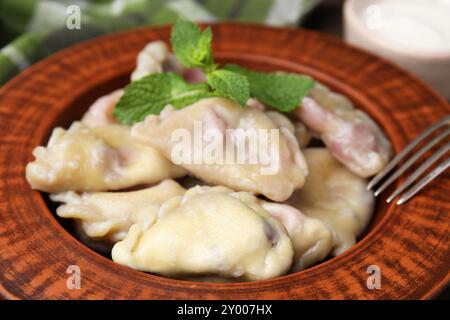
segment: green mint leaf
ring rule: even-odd
[[[191,68],[195,67],[210,71],[214,70],[216,66],[213,58],[211,45],[212,41],[212,32],[210,26],[203,31],[201,31],[197,25],[187,20],[179,19],[172,28],[171,41],[173,50],[178,60],[186,67]]]
[[[127,86],[123,95],[117,104],[113,112],[113,116],[122,124],[131,125],[137,122],[144,120],[147,115],[152,114],[159,114],[164,107],[169,104],[178,109],[184,107],[204,98],[215,96],[206,83],[190,84],[186,83],[180,76],[173,73],[163,73],[150,75],[132,83]]]
[[[241,105],[241,106],[245,107],[248,99],[250,98],[249,83],[245,76],[238,73],[227,70],[216,70],[206,74],[208,84],[212,87],[215,93],[219,96],[231,99],[235,101]]]
[[[250,87],[250,94],[261,102],[274,108],[282,112],[290,112],[299,106],[302,99],[307,95],[309,91],[314,85],[314,80],[305,76],[278,72],[276,73],[268,73],[252,71],[233,64],[225,65],[225,69],[231,71],[241,74],[247,77]]]

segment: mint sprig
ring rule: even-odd
[[[164,107],[169,104],[177,108],[182,108],[205,98],[217,96],[232,99],[245,108],[248,99],[251,95],[264,103],[282,112],[289,112],[298,107],[302,99],[314,85],[314,81],[310,78],[298,75],[283,73],[267,73],[252,71],[233,64],[227,65],[222,69],[215,63],[212,51],[212,31],[209,27],[203,30],[191,22],[184,20],[178,20],[172,29],[171,40],[174,53],[181,64],[188,68],[200,68],[205,74],[207,83],[189,84],[180,76],[173,73],[154,74],[132,83],[127,86],[123,95],[116,106],[113,115],[117,120],[124,124],[130,125],[143,120],[150,114],[159,114]]]
[[[302,99],[307,95],[309,91],[314,85],[314,80],[308,77],[300,75],[284,73],[280,72],[270,73],[252,71],[241,67],[235,64],[227,64],[225,69],[245,76],[248,80],[250,87],[250,94],[261,102],[274,108],[282,112],[290,112],[299,106]]]
[[[144,120],[147,115],[152,114],[159,114],[165,106],[169,104],[176,108],[181,108],[196,102],[202,99],[215,96],[215,93],[211,92],[209,86],[203,83],[193,84],[189,84],[184,81],[181,76],[173,73],[164,73],[160,74],[154,74],[143,78],[130,84],[126,87],[123,95],[117,104],[113,112],[113,116],[122,124],[131,125],[137,122]]]

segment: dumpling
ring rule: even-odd
[[[305,185],[302,189],[296,191],[287,203],[298,209],[307,216],[319,219],[325,223],[332,232],[333,240],[333,249],[332,254],[336,256],[347,250],[355,244],[357,236],[361,234],[367,226],[370,221],[374,205],[374,197],[372,193],[366,190],[366,180],[357,176],[341,165],[330,153],[326,148],[312,148],[303,150],[309,169],[309,175]]]
[[[86,193],[78,194],[72,191],[50,195],[51,200],[65,203],[57,208],[57,215],[63,218],[73,218],[79,220],[84,233],[91,238],[100,238],[114,242],[124,239],[131,225],[140,222],[144,223],[144,225],[150,224],[156,217],[163,202],[175,196],[184,195],[185,189],[173,180],[166,180],[152,187],[136,191],[122,192],[104,192]]]
[[[198,186],[188,190],[184,195],[171,198],[161,206],[157,219],[147,227],[140,224],[133,225],[125,239],[115,244],[112,251],[112,257],[115,262],[139,270],[171,276],[214,275],[252,280],[260,280],[275,277],[288,271],[292,263],[293,251],[292,244],[282,224],[276,219],[272,217],[261,207],[257,198],[246,192],[236,192],[224,187],[202,187]]]
[[[180,110],[175,110],[169,106],[164,109],[160,115],[150,115],[144,121],[133,126],[132,131],[133,137],[156,148],[175,163],[183,167],[197,177],[209,184],[222,185],[241,191],[248,191],[263,195],[275,201],[284,201],[291,195],[294,190],[301,187],[304,183],[307,167],[294,135],[287,128],[280,128],[263,112],[254,108],[243,108],[231,100],[220,98],[208,98]],[[262,139],[258,140],[259,132],[265,132],[267,139],[266,148],[260,148]],[[210,131],[216,134],[215,139],[207,140],[205,135]],[[250,145],[252,132],[256,138],[257,144]],[[187,158],[175,159],[181,153],[188,156]],[[245,148],[243,153],[239,153],[239,144]],[[267,151],[266,157],[260,157],[263,149]],[[204,157],[212,154],[211,161]],[[179,146],[189,146],[187,151]],[[275,139],[270,135],[276,132]],[[200,138],[195,140],[198,135],[200,131]],[[230,135],[230,131],[234,131],[234,135]],[[188,141],[183,140],[187,135]],[[177,133],[184,134],[177,137]]]
[[[131,73],[131,80],[136,81],[148,75],[156,73],[162,73],[163,71],[164,63],[168,60],[169,54],[168,47],[165,42],[161,41],[152,41],[147,44],[139,53],[136,60],[136,66],[135,70]]]
[[[124,89],[118,89],[109,94],[106,95],[99,98],[89,107],[87,111],[83,116],[81,122],[85,125],[89,127],[99,127],[117,123],[115,119],[112,114],[115,107],[117,103],[124,93]]]
[[[157,73],[168,72],[173,72],[179,74],[189,83],[195,83],[205,81],[205,77],[201,69],[195,68],[185,68],[176,58],[174,54],[169,52],[169,49],[166,43],[162,41],[151,41],[139,53],[136,60],[136,67],[131,76],[131,81],[136,81],[141,79],[146,76]]]
[[[293,244],[294,250],[294,261],[292,271],[302,270],[322,260],[327,257],[331,250],[333,245],[331,232],[328,228],[322,221],[305,215],[295,208],[291,206],[284,204],[268,202],[263,202],[261,206],[274,217],[280,220],[287,230]]]
[[[79,122],[74,122],[68,130],[60,128],[55,128],[46,147],[38,146],[32,151],[36,159],[26,166],[26,177],[32,188],[51,193],[58,193],[71,190],[76,191],[95,191],[118,190],[138,185],[155,183],[167,178],[179,177],[186,173],[183,169],[174,165],[153,148],[138,142],[130,137],[130,128],[119,125],[112,125],[95,128],[90,128]]]
[[[295,109],[294,113],[307,127],[315,132],[319,136],[335,158],[350,170],[361,177],[369,177],[374,175],[381,171],[387,164],[392,153],[390,144],[382,131],[378,126],[367,114],[360,110],[354,108],[353,104],[345,97],[332,92],[323,85],[317,84],[314,88],[310,90],[309,96],[304,98],[300,107]]]

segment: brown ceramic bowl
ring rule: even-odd
[[[449,280],[449,211],[450,174],[444,174],[404,206],[386,205],[383,198],[378,200],[377,209],[369,229],[358,243],[344,254],[300,272],[265,281],[225,284],[189,282],[165,278],[133,270],[115,263],[85,246],[74,237],[65,223],[57,220],[42,193],[31,190],[24,176],[25,165],[32,159],[31,151],[35,146],[46,143],[50,133],[56,125],[68,126],[73,120],[78,119],[94,99],[126,84],[139,51],[148,41],[169,38],[170,28],[137,29],[96,39],[64,50],[33,66],[5,85],[0,91],[1,142],[0,159],[0,293],[6,298],[125,299],[378,299],[430,298],[443,289]],[[215,55],[220,62],[233,61],[259,70],[284,70],[308,74],[350,97],[358,106],[367,112],[382,126],[397,152],[410,140],[432,123],[450,112],[447,102],[422,82],[386,61],[347,45],[332,37],[306,30],[280,29],[247,25],[221,24],[213,26]],[[66,285],[68,265],[78,265],[81,270],[81,289],[69,290]],[[366,285],[368,265],[378,265],[381,270],[381,289],[369,290]]]

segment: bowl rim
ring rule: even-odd
[[[102,41],[112,40],[119,37],[147,30],[160,30],[167,29],[167,27],[159,28],[141,28],[130,31],[126,31],[111,35],[106,36],[85,42],[64,50],[45,60],[40,62],[11,81],[0,89],[0,96],[28,77],[32,77],[38,69],[46,67],[51,63],[63,57],[67,52],[90,45],[97,44]],[[264,284],[272,284],[275,282],[291,280],[301,274],[313,273],[325,266],[344,260],[345,256],[352,252],[359,250],[373,239],[379,230],[386,226],[388,220],[392,218],[392,213],[385,215],[371,231],[360,241],[348,251],[344,254],[307,269],[303,271],[267,280],[250,283],[245,283],[245,285]],[[225,24],[213,24],[213,27],[222,29],[222,31],[228,28],[235,28],[250,29],[254,32],[258,32],[258,30],[269,30],[291,34],[296,33],[309,34],[309,36],[324,38],[328,41],[332,41],[342,46],[342,42],[330,36],[324,35],[314,32],[302,30],[294,31],[292,29],[263,27],[249,24],[236,24],[229,23]],[[243,282],[229,284],[207,283],[202,283],[202,287],[237,287],[242,286]],[[74,239],[72,235],[65,230],[56,220],[47,208],[47,212],[54,221],[50,222],[60,231]],[[94,253],[103,259],[103,258],[115,265],[113,269],[117,271],[130,272],[129,268],[118,265],[105,258],[97,253]],[[449,273],[441,282],[434,284],[433,288],[436,287],[433,291],[442,289],[449,280]],[[432,90],[425,86],[428,94],[434,95],[436,99],[442,103],[446,101],[439,96]],[[33,192],[33,196],[36,201],[40,201],[46,207],[41,195],[37,192]],[[0,280],[0,292],[2,292],[10,297],[14,297],[14,294],[10,295]],[[404,71],[386,62],[372,56],[372,58],[382,62],[382,65],[390,65],[390,68],[395,68],[403,73]],[[162,278],[169,283],[176,283],[183,282],[185,285],[187,281]],[[81,246],[81,250],[89,250],[88,254],[92,254],[92,250],[87,248],[77,240],[76,243]],[[429,294],[422,297],[431,297],[430,290]],[[160,278],[159,276],[148,275],[148,276]],[[39,135],[45,135],[42,130]],[[389,210],[395,210],[392,205]],[[80,93],[85,89],[79,88]],[[141,273],[133,269],[132,272]],[[270,60],[273,57],[265,57]],[[291,63],[289,60],[285,63]],[[399,147],[399,144],[393,147]],[[334,78],[330,75],[330,79]],[[422,88],[424,83],[421,83]],[[197,286],[198,283],[193,283]],[[354,50],[360,50],[352,48]]]

